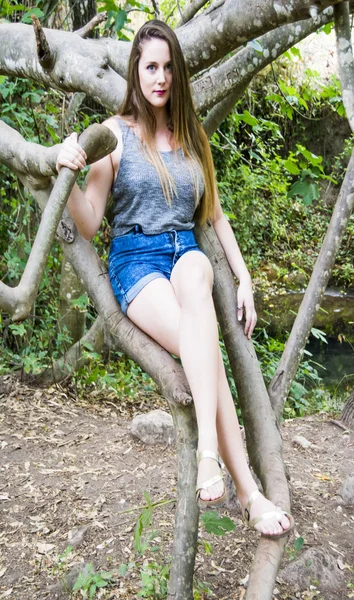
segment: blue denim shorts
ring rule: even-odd
[[[129,303],[133,300],[146,284],[157,278],[163,278],[170,279],[172,270],[179,258],[184,254],[192,250],[202,252],[198,247],[192,230],[172,231],[146,236],[138,225],[127,234],[113,238],[110,249],[108,261],[108,267],[110,279],[114,294],[120,305],[123,313],[127,313]]]

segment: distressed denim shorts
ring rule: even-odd
[[[142,232],[141,227],[137,225],[127,234],[113,238],[110,249],[108,263],[109,275],[114,294],[120,305],[123,313],[127,313],[129,303],[133,300],[146,284],[157,278],[165,278],[170,280],[172,270],[179,258],[184,254],[192,250],[202,252],[198,247],[192,230],[172,231],[159,234],[147,235]]]

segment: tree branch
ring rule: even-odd
[[[29,78],[47,87],[54,87],[68,92],[77,91],[86,93],[115,113],[123,100],[127,83],[116,71],[116,66],[126,69],[130,45],[105,38],[100,40],[88,39],[83,40],[80,36],[74,33],[45,29],[43,31],[50,47],[52,55],[55,56],[55,62],[50,72],[42,69],[35,52],[35,39],[33,30],[30,25],[0,23],[0,38],[2,43],[0,47],[0,74]],[[110,52],[115,46],[114,56],[118,65],[112,66],[110,60]],[[119,56],[116,56],[118,50]]]
[[[354,208],[354,153],[353,151],[347,170],[332,216],[329,226],[306,291],[277,369],[269,386],[269,393],[272,406],[276,417],[280,421],[284,405],[290,389],[291,384],[298,368],[314,319],[315,315],[319,308],[331,274],[337,253],[344,235],[349,218]]]
[[[49,71],[54,67],[55,57],[52,53],[40,22],[38,18],[34,15],[32,15],[32,19],[33,27],[36,39],[37,47],[37,54],[39,62],[41,66],[45,71]]]
[[[215,2],[199,16],[178,29],[177,34],[187,60],[191,75],[209,67],[233,50],[258,37],[287,23],[300,22],[309,18],[310,14],[310,9],[315,3],[321,13],[330,6],[341,2],[343,0],[321,0],[317,2],[310,0],[295,0],[291,2],[268,0],[250,0],[246,3],[242,0],[225,0],[220,6]],[[314,29],[316,25],[311,18]]]
[[[243,82],[234,88],[231,94],[230,94],[220,102],[215,105],[208,113],[202,124],[207,136],[210,138],[233,109],[236,103],[244,93],[249,83],[252,79],[252,75],[247,82]]]
[[[200,78],[193,82],[192,87],[195,105],[201,113],[227,97],[235,89],[241,89],[247,86],[251,79],[266,66],[271,63],[285,51],[299,41],[303,39],[318,28],[311,18],[301,22],[284,25],[275,30],[271,31],[256,39],[252,45],[248,45],[218,67],[211,69]],[[333,16],[333,12],[331,8],[320,15],[321,25],[330,22]]]
[[[105,11],[96,15],[83,27],[74,32],[82,38],[86,38],[89,34],[92,31],[101,23],[107,20],[107,12]]]
[[[346,1],[336,6],[334,11],[335,21],[336,39],[339,68],[341,82],[343,102],[345,107],[347,116],[352,132],[354,132],[354,64],[351,33],[349,3]]]
[[[177,28],[180,27],[185,24],[192,19],[197,12],[206,4],[208,0],[192,0],[189,3],[182,12],[180,16],[181,16],[180,20],[177,25]]]

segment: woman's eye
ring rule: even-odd
[[[147,68],[149,71],[154,71],[155,67],[154,65],[148,65]]]
[[[172,63],[171,65],[170,63],[166,65],[166,69],[170,71],[172,70]]]

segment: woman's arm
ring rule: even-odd
[[[254,305],[251,277],[244,261],[230,224],[223,213],[219,199],[216,193],[216,200],[215,217],[213,220],[213,225],[219,240],[223,248],[228,261],[233,272],[239,280],[239,284],[237,296],[237,312],[238,320],[242,320],[243,310],[245,310],[245,334],[250,339],[257,320],[257,316]]]
[[[68,200],[68,208],[81,235],[87,239],[91,239],[96,233],[100,226],[103,219],[108,198],[115,173],[114,162],[114,154],[118,151],[116,150],[112,154],[105,157],[91,165],[85,194],[81,191],[77,184],[75,184]],[[81,169],[86,165],[86,155],[84,151],[77,141],[77,134],[73,133],[62,145],[57,158],[57,170],[59,171],[63,165],[74,170]],[[111,127],[111,121],[107,121],[103,124],[111,129],[117,136],[117,130],[115,126]]]

